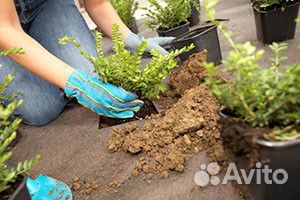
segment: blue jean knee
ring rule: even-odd
[[[20,7],[19,9],[34,8],[33,10],[29,10],[19,11],[18,13],[25,13],[27,18],[22,21],[28,28],[27,33],[41,44],[46,49],[51,53],[75,68],[79,68],[89,74],[93,74],[93,65],[83,57],[74,45],[60,46],[57,42],[59,38],[66,35],[74,37],[81,43],[83,48],[91,55],[97,54],[92,34],[80,13],[76,7],[73,0],[40,0],[41,4]],[[17,92],[23,94],[17,98],[23,99],[23,105],[13,114],[21,117],[24,123],[31,125],[40,126],[47,124],[57,118],[64,109],[67,101],[62,90],[55,86],[41,79],[18,65],[13,60],[7,58],[0,58],[0,62],[3,66],[0,70],[0,81],[3,80],[5,74],[13,73],[15,67],[16,69],[16,75],[15,79],[8,88],[7,93]],[[25,1],[29,4],[34,1]]]
[[[4,78],[9,74],[14,74],[14,79],[8,86],[5,92],[5,95],[11,95],[16,92],[18,101],[22,99],[23,103],[12,115],[22,118],[24,123],[29,125],[40,126],[47,124],[56,119],[64,109],[65,105],[66,107],[67,100],[64,95],[64,92],[57,87],[41,79],[15,63],[14,61],[7,57],[0,57],[0,63],[2,66],[0,69],[0,82],[3,82]],[[10,100],[4,100],[4,104],[7,105],[12,101]]]

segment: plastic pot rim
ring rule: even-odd
[[[258,139],[254,142],[258,145],[264,148],[267,148],[277,150],[294,147],[295,146],[300,146],[300,138],[297,139],[288,141],[269,141],[262,139]],[[223,111],[228,108],[224,107],[221,107],[219,110],[219,114],[222,118],[227,119],[231,119],[233,120],[237,118],[224,114],[222,111]]]
[[[182,22],[179,24],[180,25],[173,28],[164,30],[162,30],[159,28],[156,30],[161,33],[166,33],[174,30],[179,29],[185,26],[189,26],[190,22],[186,21]]]
[[[180,42],[184,42],[188,40],[193,39],[212,30],[212,29],[217,28],[215,24],[209,24],[211,25],[202,26],[195,29],[191,31],[189,31],[178,38],[172,41],[172,43]],[[203,31],[199,31],[199,30],[202,30],[203,28]],[[187,37],[190,35],[191,35],[193,36]],[[197,31],[198,31],[200,32],[198,34]],[[196,34],[192,34],[196,32]]]
[[[287,8],[295,6],[299,4],[300,2],[298,1],[294,3],[286,6],[284,8],[286,9],[282,10],[281,8],[275,8],[271,10],[263,10],[259,9],[257,5],[254,3],[252,5],[253,10],[261,14],[267,14],[280,11],[282,12],[286,12],[285,11]]]

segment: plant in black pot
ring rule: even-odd
[[[270,178],[272,183],[261,180],[262,184],[257,184],[255,179],[249,187],[252,195],[256,199],[298,199],[300,195],[300,158],[299,154],[300,150],[300,136],[299,132],[300,114],[299,110],[300,106],[300,64],[295,64],[283,66],[282,61],[288,58],[282,56],[282,52],[287,48],[287,44],[281,44],[273,43],[270,47],[275,56],[271,58],[271,66],[267,68],[263,68],[258,64],[264,54],[264,50],[258,50],[248,42],[244,44],[238,44],[233,41],[231,37],[232,33],[224,26],[215,20],[214,15],[215,11],[214,7],[218,0],[202,0],[208,18],[218,26],[228,40],[232,48],[226,59],[222,60],[224,67],[224,73],[230,77],[227,81],[219,77],[220,71],[213,63],[205,64],[208,76],[206,82],[214,95],[221,103],[230,110],[233,115],[241,125],[235,131],[243,132],[245,129],[244,136],[254,133],[252,142],[260,155],[260,159],[264,164],[258,168],[265,168],[265,165],[274,172],[278,170],[281,172],[279,176],[275,172]],[[243,129],[243,124],[248,124],[251,128]],[[224,113],[222,115],[228,118],[228,114]]]
[[[172,43],[172,47],[175,49],[179,49],[183,47],[193,43],[195,46],[195,48],[189,51],[184,53],[179,56],[182,62],[188,59],[190,55],[200,52],[205,49],[207,50],[207,62],[213,62],[217,65],[221,63],[222,56],[221,54],[221,50],[219,41],[217,27],[213,24],[210,24],[196,28],[191,31],[188,31],[175,39]],[[193,0],[191,1],[190,1],[192,6],[192,10],[200,11],[200,5],[199,1]],[[196,18],[199,18],[199,14],[198,12],[198,17]]]
[[[22,100],[18,101],[15,99],[16,95],[8,96],[4,94],[6,89],[13,79],[13,75],[9,74],[4,79],[0,84],[0,199],[19,200],[31,200],[29,193],[26,186],[26,178],[25,174],[29,172],[32,167],[38,162],[39,156],[34,159],[20,162],[15,166],[8,165],[7,162],[12,154],[10,149],[10,145],[14,140],[16,138],[18,126],[19,126],[22,120],[19,118],[12,118],[12,113],[22,104]],[[23,53],[23,50],[18,48],[8,50],[0,52],[0,56],[6,56],[12,53]],[[4,100],[12,100],[7,106],[2,105]]]
[[[85,57],[93,64],[100,79],[104,82],[108,82],[114,85],[122,87],[126,90],[137,94],[140,98],[144,100],[144,105],[141,110],[137,112],[135,117],[127,120],[123,119],[115,119],[103,117],[100,117],[105,124],[114,125],[138,119],[144,118],[152,112],[156,113],[157,112],[154,106],[150,100],[152,98],[158,98],[160,93],[166,89],[164,84],[162,82],[168,75],[171,70],[177,65],[175,58],[180,54],[193,48],[193,45],[171,52],[167,55],[160,55],[155,49],[151,51],[152,58],[146,66],[141,70],[141,60],[147,46],[147,42],[145,40],[141,42],[138,48],[138,51],[133,54],[129,51],[125,49],[125,44],[119,31],[118,26],[114,23],[112,34],[112,40],[114,44],[112,48],[114,52],[107,58],[105,58],[102,48],[102,38],[100,32],[95,32],[95,38],[98,55],[94,57],[84,52],[80,45],[74,38],[66,37],[60,39],[60,43],[64,45],[68,42],[74,43],[80,50],[84,57]]]
[[[150,7],[141,7],[148,12],[144,15],[150,18],[146,21],[146,25],[153,29],[156,29],[160,37],[161,36],[167,36],[178,37],[183,34],[189,30],[189,23],[187,20],[191,13],[192,0],[164,0],[163,2],[159,2],[156,0],[148,0],[150,4]]]
[[[134,16],[134,15],[138,8],[138,4],[137,0],[111,0],[111,3],[114,8],[117,12],[121,19],[133,33],[138,33],[138,29],[137,22]]]
[[[254,13],[256,26],[257,36],[259,40],[266,44],[270,44],[273,42],[277,42],[284,41],[289,39],[293,39],[295,35],[297,20],[299,9],[299,0],[255,0],[252,5]]]

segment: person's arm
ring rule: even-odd
[[[22,30],[15,8],[13,0],[0,0],[0,50],[7,50],[16,47],[24,48],[25,54],[9,54],[11,58],[29,71],[63,89],[67,97],[71,97],[77,98],[78,102],[84,106],[89,108],[100,115],[119,118],[124,118],[133,117],[134,113],[138,111],[144,103],[136,98],[137,96],[122,89],[108,83],[104,83],[97,77],[88,75],[83,71],[76,69],[76,70],[59,59],[46,50],[41,45]]]
[[[107,36],[111,37],[112,33],[112,24],[116,23],[119,27],[120,32],[122,35],[124,37],[133,32],[124,24],[108,0],[85,0],[84,3],[85,3],[85,7],[89,15],[94,22]]]
[[[66,85],[67,79],[74,69],[50,53],[37,42],[23,31],[20,24],[16,11],[13,0],[0,0],[0,49],[5,50],[15,47],[22,47],[26,53],[22,55],[18,54],[11,54],[10,57],[15,61],[25,68],[31,72],[44,79],[63,89]]]
[[[111,38],[112,32],[112,25],[116,23],[119,27],[119,30],[125,42],[126,48],[133,52],[136,51],[138,46],[142,42],[143,38],[131,32],[131,31],[122,21],[108,0],[85,0],[85,7],[89,15],[96,25],[107,35]],[[148,46],[145,51],[150,53],[152,49],[156,49],[160,53],[164,55],[168,54],[167,48],[169,48],[170,44],[176,38],[172,37],[158,37],[154,38],[150,38],[146,39]]]

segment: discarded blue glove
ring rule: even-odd
[[[134,112],[138,112],[143,105],[143,101],[137,99],[137,97],[135,94],[127,92],[127,91],[121,88],[108,83],[103,83],[98,77],[94,76],[89,76],[84,71],[78,70],[73,71],[67,81],[66,86],[64,90],[68,97],[76,97],[79,103],[84,106],[92,110],[100,115],[102,115],[114,118],[129,118],[134,116]]]
[[[148,46],[145,51],[145,52],[150,53],[152,49],[156,49],[157,51],[163,55],[165,55],[169,53],[166,49],[171,47],[170,46],[171,42],[176,38],[173,37],[156,37],[152,38],[145,39],[147,42]],[[131,33],[124,37],[124,39],[126,48],[132,52],[136,51],[138,46],[144,38],[140,37],[137,35],[133,33]]]
[[[73,199],[72,194],[70,189],[66,184],[62,182],[46,176],[42,174],[40,174],[36,179],[32,179],[28,177],[27,180],[26,185],[29,192],[32,200],[54,200],[58,199],[63,200],[71,200]]]

